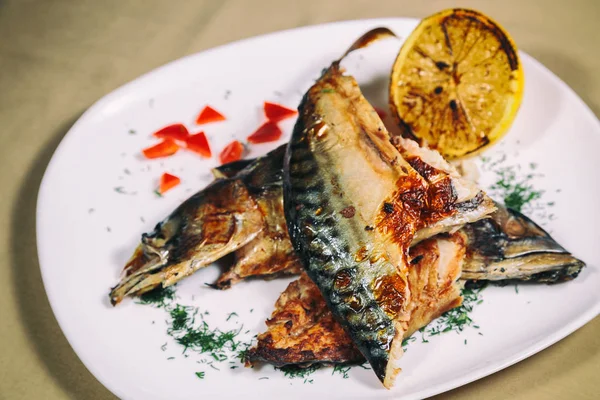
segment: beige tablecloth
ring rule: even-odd
[[[37,191],[44,170],[59,141],[82,112],[100,97],[141,74],[176,58],[238,39],[282,29],[339,20],[397,16],[422,17],[438,10],[457,5],[478,8],[501,22],[513,36],[520,48],[534,56],[570,85],[599,116],[600,110],[600,52],[598,48],[597,19],[600,14],[600,0],[413,1],[387,0],[312,0],[144,1],[140,0],[34,1],[0,1],[0,178],[0,399],[106,399],[115,398],[86,369],[71,349],[60,330],[49,306],[41,280],[36,251],[35,232],[35,208]],[[510,368],[440,396],[444,398],[493,399],[600,398],[600,317],[550,348]]]

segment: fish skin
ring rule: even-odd
[[[249,242],[257,236],[262,228],[262,216],[256,203],[241,180],[236,179],[216,180],[205,189],[192,196],[155,227],[154,231],[142,235],[141,243],[123,270],[123,276],[119,284],[112,289],[109,295],[112,304],[117,305],[126,295],[139,295],[158,287],[168,287],[201,268],[206,266]]]
[[[247,244],[257,237],[264,228],[265,218],[256,198],[261,198],[270,190],[281,190],[282,180],[282,171],[280,167],[285,149],[281,148],[252,161],[233,177],[216,179],[207,187],[190,197],[161,222],[157,224],[153,232],[143,234],[140,244],[124,268],[121,280],[110,292],[109,297],[112,304],[117,305],[126,295],[139,295],[161,286],[167,288],[187,276]]]
[[[288,365],[333,364],[354,364],[363,362],[364,358],[354,345],[351,339],[334,318],[318,288],[304,272],[298,279],[290,284],[278,299],[271,317],[266,322],[268,330],[258,335],[256,345],[248,351],[246,359],[250,364],[266,362],[279,366]],[[403,339],[408,338],[415,332],[445,312],[460,305],[462,301],[458,280],[466,248],[463,236],[454,234],[425,240],[410,248],[410,265],[408,277],[412,295],[410,310],[411,316]]]
[[[458,218],[450,224],[444,222],[459,215],[460,208],[451,177],[443,182],[445,190],[441,191],[426,181],[401,155],[376,112],[362,95],[353,77],[343,75],[335,61],[303,98],[284,164],[284,210],[292,242],[309,276],[318,286],[330,309],[344,327],[386,388],[390,388],[399,370],[398,361],[402,354],[401,341],[409,319],[410,289],[407,283],[408,270],[406,256],[416,232],[427,230],[429,235],[457,228],[462,224],[482,218],[494,209],[490,199],[478,190],[465,203],[476,202],[475,207],[485,204],[481,211],[466,218]]]
[[[501,281],[515,280],[545,283],[558,283],[568,281],[576,278],[585,266],[584,262],[576,258],[559,244],[542,228],[520,212],[498,205],[497,210],[491,217],[465,226],[460,231],[465,237],[468,244],[466,257],[463,269],[462,279],[474,280]]]
[[[574,279],[585,265],[556,242],[543,229],[521,213],[498,204],[497,209],[490,217],[467,225],[454,234],[440,234],[410,247],[410,265],[408,277],[412,295],[411,317],[404,339],[443,313],[459,305],[458,285],[454,285],[456,278],[485,281],[497,281],[518,280],[553,284]],[[287,301],[278,300],[271,320],[267,321],[268,330],[258,336],[257,345],[248,352],[249,362],[266,362],[278,365],[359,363],[363,361],[348,345],[349,336],[331,322],[331,312],[327,309],[321,294],[311,280],[302,275],[299,279],[291,284],[282,295]],[[328,339],[319,341],[314,339],[323,336]]]
[[[261,171],[262,175],[267,175],[273,179],[258,178],[259,184],[258,190],[253,190],[254,197],[263,216],[263,227],[260,233],[250,242],[236,251],[234,265],[221,275],[214,286],[219,289],[226,289],[246,278],[254,276],[260,276],[264,278],[271,278],[284,275],[294,275],[300,273],[302,267],[295,253],[289,238],[283,210],[282,173],[283,159],[286,149],[284,145],[271,152],[260,167],[269,171]]]
[[[398,179],[374,180],[381,184],[373,190],[377,206],[368,203],[367,218],[352,212],[361,206],[352,201],[352,196],[341,187],[340,177],[335,174],[340,167],[326,157],[332,157],[328,150],[344,149],[342,132],[347,128],[353,136],[349,140],[357,140],[357,133],[351,122],[344,121],[345,112],[350,106],[352,97],[345,91],[357,91],[357,85],[351,78],[343,79],[339,70],[330,69],[306,94],[299,108],[299,116],[290,141],[284,168],[284,209],[292,242],[310,277],[318,286],[330,309],[342,324],[361,352],[370,363],[379,379],[384,382],[393,340],[396,336],[395,317],[402,312],[410,295],[406,281],[406,272],[402,273],[398,270],[406,265],[400,260],[388,261],[384,256],[387,252],[370,237],[372,231],[365,231],[364,227],[374,225],[382,192],[385,197],[393,190],[393,184]],[[373,158],[379,154],[367,147],[355,160],[358,168],[367,166],[370,178],[376,177],[377,173],[398,175],[395,169],[389,166],[391,160],[382,161],[379,172],[369,167],[368,156]],[[365,272],[377,269],[380,276],[389,277],[391,302],[392,307],[384,308],[384,299],[378,300],[375,295],[376,279]],[[368,253],[356,260],[354,255],[358,255],[362,247],[368,249]],[[327,107],[339,113],[333,119]],[[395,249],[396,257],[402,258],[401,249]],[[347,217],[340,213],[345,209]],[[324,99],[328,95],[334,99]],[[399,268],[393,262],[398,261]]]
[[[257,160],[255,159],[243,159],[235,161],[213,168],[211,171],[215,179],[231,178],[240,173],[243,169],[247,167],[251,164]]]
[[[545,283],[558,283],[576,278],[585,263],[575,257],[556,242],[548,233],[524,215],[514,210],[508,209],[501,204],[495,203],[496,210],[489,218],[467,224],[458,231],[466,235],[469,247],[461,280],[500,281],[514,280]],[[260,238],[257,238],[236,252],[242,263],[234,268],[238,273],[229,272],[222,279],[231,279],[233,283],[250,277],[269,276],[272,269],[283,275],[300,274],[301,267],[294,252],[288,254],[289,258],[280,257],[285,253],[279,252],[279,257],[271,254],[273,247],[260,244]],[[424,149],[416,149],[417,144],[407,139],[393,137],[392,141],[411,165],[431,184],[445,179],[440,170],[455,178],[459,173],[444,160],[436,160],[422,153]],[[459,217],[477,210],[483,205],[477,198],[478,194],[475,198],[459,204]],[[417,232],[411,246],[417,244],[422,231],[424,236],[431,236],[433,232],[428,227]],[[259,262],[249,263],[244,260],[255,260],[253,253],[260,254],[260,270],[249,264],[259,265]],[[236,162],[222,167],[230,171],[234,170]],[[287,248],[292,244],[281,242],[280,246]],[[283,168],[275,163],[270,163],[273,168]],[[512,227],[512,234],[506,231]],[[274,267],[265,267],[272,263]],[[451,226],[457,225],[452,221]],[[517,227],[520,231],[514,232]]]
[[[298,279],[288,285],[286,289],[279,297],[275,305],[275,309],[270,317],[266,322],[268,330],[257,337],[257,344],[248,350],[245,359],[251,365],[261,362],[267,362],[277,366],[292,365],[309,365],[313,363],[352,363],[364,361],[364,358],[328,308],[318,288],[305,273],[301,273]]]

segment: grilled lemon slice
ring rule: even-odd
[[[511,124],[521,103],[524,83],[523,72],[515,44],[502,27],[486,16],[476,11],[464,9],[449,9],[425,18],[411,34],[403,45],[393,66],[390,85],[390,100],[392,110],[405,135],[441,152],[446,158],[456,158],[476,152],[492,144],[504,135]]]

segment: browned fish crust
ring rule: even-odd
[[[275,308],[270,319],[266,321],[268,330],[258,336],[258,344],[247,353],[247,363],[266,362],[279,366],[294,364],[298,365],[319,363],[330,364],[346,364],[363,362],[364,358],[328,308],[318,288],[304,272],[298,280],[291,283],[276,302]],[[406,338],[447,311],[461,305],[460,286],[455,282],[460,275],[466,247],[464,235],[458,234],[444,235],[442,239],[445,243],[454,245],[444,257],[445,264],[441,266],[439,239],[433,238],[419,243],[410,250],[410,263],[408,282],[412,295],[409,307],[410,319],[403,337]]]
[[[278,299],[271,317],[266,322],[268,330],[258,336],[258,345],[247,352],[247,360],[251,363],[259,361],[268,362],[277,366],[281,366],[289,364],[332,363],[345,363],[363,361],[363,357],[339,323],[334,319],[317,287],[306,274],[302,273],[298,280],[291,283]]]

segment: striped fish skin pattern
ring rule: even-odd
[[[407,310],[411,295],[407,280],[407,250],[418,233],[420,240],[482,218],[494,210],[492,201],[478,189],[465,187],[458,196],[456,188],[459,177],[454,177],[442,169],[431,168],[436,178],[429,181],[418,173],[395,146],[377,113],[362,95],[355,79],[342,74],[335,61],[305,96],[299,108],[299,116],[290,141],[284,164],[284,210],[292,243],[310,278],[316,283],[332,312],[343,325],[384,385],[390,388],[399,370],[398,361],[402,354],[401,339],[407,328],[410,314]],[[420,157],[426,162],[429,154],[424,154]]]

